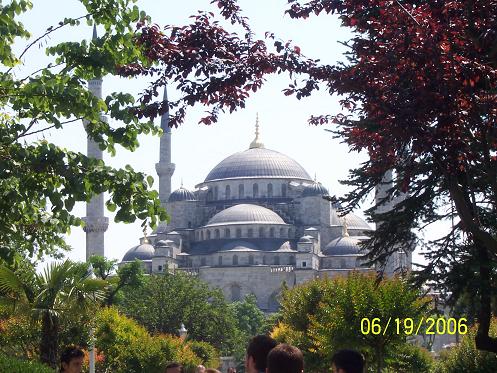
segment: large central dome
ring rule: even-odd
[[[276,151],[259,147],[255,147],[234,154],[221,161],[206,177],[205,182],[224,179],[243,178],[278,178],[295,179],[312,180],[301,165],[289,157]]]

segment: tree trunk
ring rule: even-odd
[[[42,331],[40,347],[40,361],[45,364],[49,365],[51,368],[56,369],[57,364],[58,350],[58,345],[59,323],[58,317],[55,316],[51,317],[49,313],[44,313],[42,320]]]
[[[381,373],[383,369],[383,346],[377,346],[375,350],[376,356],[376,371],[377,373]]]
[[[478,317],[478,328],[475,340],[477,349],[497,353],[497,338],[493,338],[489,336],[489,332],[492,312],[491,309],[491,272],[489,266],[490,260],[487,249],[483,246],[479,245],[477,247],[477,252],[480,265],[479,269],[480,273],[480,309]]]

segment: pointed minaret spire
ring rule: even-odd
[[[251,143],[249,147],[250,149],[257,148],[264,148],[264,145],[259,137],[260,133],[259,132],[259,117],[257,112],[256,116],[255,133],[255,137],[253,141]]]
[[[93,31],[92,40],[97,40],[98,36],[97,35],[97,30],[95,22],[93,25]]]
[[[104,256],[105,252],[104,243],[104,234],[108,227],[108,218],[104,216],[104,196],[103,193],[93,197],[87,204],[86,209],[85,225],[84,230],[86,233],[86,261],[93,255],[99,255]],[[103,153],[98,144],[88,137],[87,144],[87,157],[98,159],[103,159]],[[102,100],[102,79],[98,77],[88,81],[88,88],[91,93],[98,98]],[[97,36],[96,31],[96,27],[94,24],[93,31],[93,39],[95,40]],[[89,124],[89,121],[83,120],[83,124],[86,130]],[[107,121],[106,116],[101,116],[101,120]]]
[[[165,206],[171,193],[171,180],[176,166],[171,161],[171,129],[169,126],[169,109],[161,116],[161,128],[163,133],[160,139],[160,152],[159,161],[156,165],[156,171],[159,177],[159,197],[162,207],[166,207]],[[168,106],[167,86],[164,86],[164,92],[163,101]]]

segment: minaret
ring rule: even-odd
[[[87,203],[86,210],[86,216],[84,220],[86,223],[84,230],[86,233],[86,261],[93,255],[99,255],[104,256],[104,234],[108,227],[108,218],[104,216],[104,194],[102,193],[96,196],[95,196]],[[99,148],[98,144],[88,137],[87,142],[87,157],[103,160],[103,152]],[[97,78],[89,81],[88,86],[89,91],[98,98],[102,98],[102,78]],[[97,38],[96,26],[94,24],[93,33],[93,41]],[[85,129],[88,125],[88,121],[83,121]],[[105,116],[101,116],[101,120],[107,120]]]
[[[171,129],[169,126],[169,109],[162,115],[161,122],[161,126],[163,133],[160,139],[160,154],[159,161],[156,165],[156,171],[159,177],[159,197],[162,207],[165,207],[167,201],[171,193],[171,179],[175,169],[175,164],[171,163]],[[164,88],[164,96],[163,100],[166,104],[168,101],[166,85]]]

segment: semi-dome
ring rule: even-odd
[[[302,197],[317,196],[329,195],[329,191],[320,183],[318,182],[314,182],[314,183],[306,187],[305,188],[302,193]]]
[[[327,244],[325,248],[322,251],[323,254],[328,256],[335,255],[356,255],[360,254],[361,246],[358,244],[362,241],[356,237],[350,236],[346,236],[338,237]]]
[[[155,250],[154,249],[154,248],[151,244],[147,243],[143,243],[141,244],[133,247],[129,250],[128,250],[124,256],[122,261],[124,262],[133,261],[136,259],[143,260],[151,260],[154,255]]]
[[[235,240],[237,241],[232,241],[227,243],[222,247],[220,251],[232,251],[230,252],[237,251],[259,251],[258,247],[252,243],[245,241],[239,240]]]
[[[348,229],[349,229],[373,230],[372,229],[366,221],[353,213],[349,213],[345,216],[347,223]]]
[[[295,179],[312,180],[308,174],[300,164],[291,158],[283,154],[276,151],[259,147],[254,147],[247,150],[236,153],[226,158],[213,168],[207,176],[205,182],[217,180],[239,178],[272,178]]]
[[[273,211],[261,206],[249,204],[239,204],[226,209],[213,216],[208,222],[206,226],[214,226],[234,224],[286,224],[281,217]]]
[[[169,197],[168,201],[170,202],[189,201],[196,200],[195,195],[189,190],[181,186],[180,188],[172,192]]]

